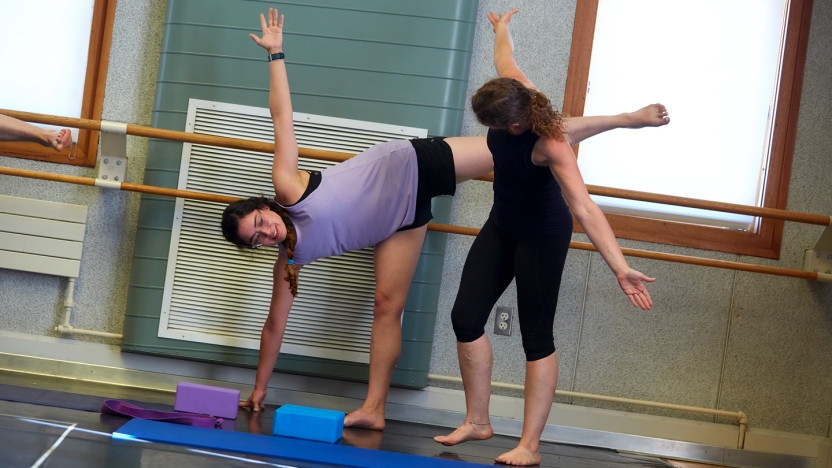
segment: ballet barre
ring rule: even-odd
[[[588,185],[589,194],[754,216],[818,225],[826,227],[814,249],[806,251],[803,270],[757,265],[636,249],[622,248],[622,252],[627,256],[757,273],[790,277],[816,281],[832,282],[830,267],[832,261],[832,218],[829,216],[758,207]],[[273,143],[198,134],[138,125],[64,117],[0,109],[0,113],[23,121],[51,125],[72,127],[95,131],[116,132],[128,135],[259,152],[274,153]],[[70,183],[91,186],[228,204],[239,199],[234,197],[107,180],[0,167],[0,174]],[[299,148],[299,157],[335,162],[344,162],[355,154],[306,148]],[[428,223],[428,229],[439,232],[477,236],[479,229],[434,223]],[[597,251],[591,243],[572,241],[569,248],[590,251]],[[493,182],[493,173],[476,179]]]
[[[623,255],[628,256],[719,268],[820,281],[832,282],[832,275],[808,271],[748,264],[743,263],[648,251],[638,249],[622,248]],[[117,189],[127,191],[197,200],[225,204],[229,204],[242,198],[208,193],[122,182]],[[94,178],[67,175],[20,169],[0,167],[0,175],[5,175],[28,178],[76,184],[86,186],[101,186],[100,181]],[[435,223],[428,223],[428,229],[439,232],[463,235],[476,236],[480,229]],[[596,251],[595,247],[590,243],[571,241],[570,248],[581,250]],[[106,188],[115,188],[107,184]]]

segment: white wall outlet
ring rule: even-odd
[[[497,335],[501,335],[510,336],[512,327],[513,308],[505,307],[497,307],[495,321],[494,333]]]

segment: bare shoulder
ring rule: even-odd
[[[536,143],[532,153],[532,160],[533,164],[541,166],[549,166],[554,163],[557,163],[565,158],[575,158],[574,153],[566,140],[560,140],[552,138],[548,138],[540,137]]]

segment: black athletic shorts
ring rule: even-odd
[[[413,229],[426,225],[433,217],[431,209],[431,201],[433,197],[441,195],[455,195],[456,179],[454,162],[451,148],[440,136],[435,138],[415,139],[410,140],[416,152],[418,171],[418,179],[417,196],[414,220],[410,225],[400,228],[399,231]]]

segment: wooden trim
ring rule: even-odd
[[[570,56],[565,87],[564,102],[562,112],[568,116],[582,116],[585,106],[590,65],[598,5],[598,0],[577,0]],[[573,150],[577,158],[579,150],[579,145],[574,145]]]
[[[813,0],[792,0],[790,3],[777,103],[774,114],[775,118],[762,207],[782,209],[786,208],[793,155],[812,9]],[[621,215],[606,215],[616,236],[625,238],[777,259],[780,255],[784,221],[770,219],[762,219],[756,232],[725,229],[670,221],[660,221]],[[597,0],[578,0],[563,113],[573,116],[583,116],[591,53],[585,49],[594,40],[595,20],[597,12]],[[575,232],[583,232],[577,222]]]
[[[103,102],[117,0],[96,0],[94,6],[88,51],[87,67],[80,118],[100,120],[102,112]],[[80,130],[75,148],[68,148],[59,153],[35,143],[0,143],[0,154],[10,156],[43,161],[89,167],[95,167],[99,132]]]

